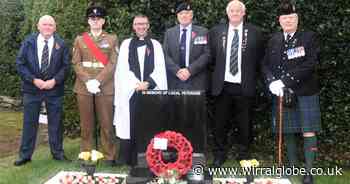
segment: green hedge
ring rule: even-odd
[[[350,61],[350,30],[350,1],[337,0],[329,1],[316,0],[312,1],[297,0],[297,8],[300,13],[301,26],[306,29],[312,30],[318,33],[321,45],[321,61],[319,69],[321,86],[321,105],[323,130],[320,137],[320,159],[325,160],[324,164],[334,164],[349,165],[350,155],[350,146],[347,142],[349,138],[350,108],[350,84],[348,78],[350,71],[350,67],[347,66]],[[27,34],[36,30],[36,22],[41,15],[48,14],[55,16],[58,26],[58,31],[71,47],[72,42],[77,34],[86,30],[85,10],[88,4],[88,0],[1,0],[0,5],[0,24],[2,28],[0,32],[0,70],[1,74],[0,83],[1,95],[20,96],[19,84],[20,80],[15,69],[15,57],[20,43]],[[108,8],[109,15],[107,19],[106,31],[116,33],[121,40],[131,35],[131,23],[133,15],[141,13],[148,15],[151,21],[151,29],[153,36],[161,41],[164,30],[176,24],[176,18],[173,12],[176,1],[150,0],[100,0],[100,2]],[[270,121],[269,106],[263,102],[268,102],[263,85],[259,86],[258,110],[254,128],[255,136],[254,143],[255,149],[268,155],[272,152],[273,137],[270,130]],[[246,0],[247,12],[247,20],[261,27],[267,38],[271,33],[279,30],[278,23],[275,15],[279,1],[263,0],[258,1]],[[195,22],[209,28],[218,23],[226,20],[225,11],[227,0],[194,0],[193,4],[195,15]],[[71,92],[74,78],[73,72],[68,78],[66,87],[65,108],[65,116],[64,121],[68,135],[77,136],[79,131],[79,118],[75,98]]]

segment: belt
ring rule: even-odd
[[[94,68],[104,68],[104,65],[102,63],[98,62],[91,62],[86,61],[82,62],[82,64],[83,67]]]

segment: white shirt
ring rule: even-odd
[[[39,64],[39,68],[41,68],[42,53],[45,45],[45,38],[40,34],[39,33],[37,40],[37,48]],[[49,62],[50,64],[52,50],[54,43],[54,38],[52,35],[48,40],[49,57]]]
[[[187,29],[186,34],[186,67],[190,66],[189,65],[189,59],[190,45],[192,28],[192,24],[190,24],[186,27],[185,27],[181,25],[180,26],[180,33],[179,42],[181,41],[181,37],[183,33],[183,29]]]
[[[235,27],[230,24],[229,24],[227,40],[226,51],[226,55],[225,74],[225,79],[223,79],[227,82],[236,83],[241,83],[241,59],[242,53],[241,55],[241,50],[243,30],[243,23],[241,23],[236,27]],[[238,29],[239,40],[238,53],[238,73],[237,71],[236,75],[232,75],[230,71],[229,72],[230,66],[231,47],[233,36],[234,38],[234,29]]]
[[[146,49],[146,45],[142,46],[137,48],[138,57],[138,60],[140,68],[140,74],[141,80],[139,81],[144,81],[143,76],[144,78],[144,65],[145,55]]]

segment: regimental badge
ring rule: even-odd
[[[293,38],[292,47],[295,47],[297,42],[297,38],[295,38],[294,40]]]
[[[246,52],[245,51],[247,47],[248,33],[248,29],[244,29],[244,37],[242,41],[242,45],[241,46],[242,52]]]
[[[94,14],[97,14],[97,9],[93,9]]]
[[[55,49],[57,50],[60,49],[60,46],[57,42],[55,45]]]
[[[222,45],[225,50],[226,47],[226,36],[225,32],[223,32],[222,41],[223,45]]]

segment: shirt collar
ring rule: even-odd
[[[242,22],[237,26],[236,27],[230,24],[229,25],[229,30],[239,29],[238,30],[239,33],[243,28],[243,22]]]
[[[191,30],[192,26],[192,23],[187,26],[185,28],[184,26],[180,24],[180,31],[182,31],[184,29]]]
[[[44,42],[45,38],[40,34],[38,36],[38,41],[40,42]],[[52,42],[54,38],[53,37],[52,35],[48,40],[48,42]]]
[[[290,33],[289,33],[284,32],[283,35],[284,33],[284,38],[286,41],[287,37],[288,34],[291,36],[292,39],[293,37],[295,33],[296,32]]]

